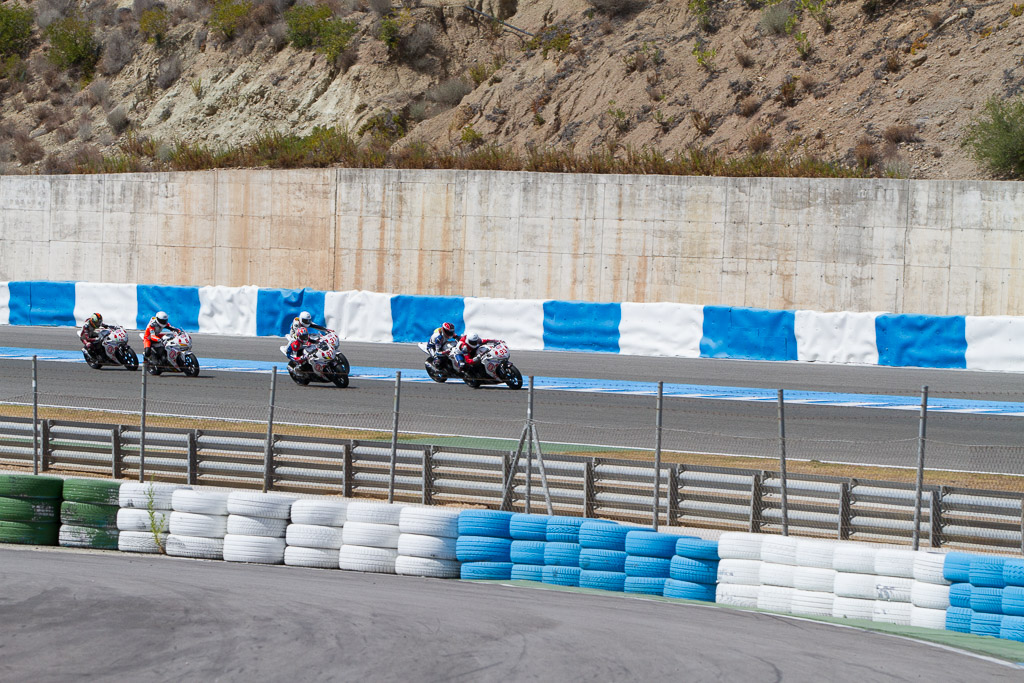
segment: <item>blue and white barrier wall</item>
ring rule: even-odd
[[[442,320],[487,337],[504,338],[515,349],[579,350],[640,355],[841,363],[1024,372],[1024,317],[933,316],[843,312],[783,311],[670,303],[596,303],[564,301],[394,295],[362,291],[333,292],[217,286],[198,287],[75,282],[23,281],[0,283],[0,324],[67,326],[80,324],[91,312],[100,311],[108,322],[142,330],[155,310],[166,310],[174,324],[191,331],[242,336],[282,336],[296,314],[305,309],[349,341],[422,342]]]

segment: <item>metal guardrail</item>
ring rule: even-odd
[[[274,435],[269,472],[265,472],[265,434],[162,428],[146,429],[145,473],[161,480],[260,489],[266,476],[274,489],[379,498],[388,494],[391,448],[387,441],[340,440]],[[914,484],[789,473],[787,479],[789,531],[799,535],[901,543],[910,541],[914,527]],[[664,524],[768,532],[781,532],[781,483],[778,472],[733,468],[662,464],[660,510]],[[525,505],[526,474],[522,466],[512,479],[512,495],[506,500],[504,487],[515,452],[400,443],[396,455],[395,500],[428,504],[468,504],[522,511]],[[544,462],[555,513],[650,523],[653,489],[652,463],[545,453]],[[1024,502],[1020,493],[925,486],[920,535],[932,545],[1024,551]],[[120,478],[138,478],[140,431],[131,426],[45,420],[40,422],[41,470],[86,472]],[[31,418],[4,418],[0,420],[0,465],[30,466],[33,456]],[[534,462],[534,483],[540,469]]]

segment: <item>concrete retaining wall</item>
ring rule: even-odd
[[[1024,184],[1011,182],[769,179],[548,174],[489,172],[329,169],[76,176],[0,176],[0,280],[45,280],[309,288],[325,291],[365,290],[409,294],[626,302],[671,302],[771,309],[964,315],[1024,315]]]

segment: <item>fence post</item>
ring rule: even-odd
[[[397,450],[398,427],[400,404],[401,370],[396,372],[393,425],[391,448],[389,476],[388,497],[388,503],[393,503],[394,499],[394,493],[396,472]]]
[[[342,478],[343,496],[347,498],[352,497],[352,475],[354,442],[344,445],[343,449],[342,472]]]
[[[925,454],[925,445],[927,414],[927,408],[928,386],[921,386],[921,403],[919,425],[917,471],[915,489],[915,502],[913,524],[912,549],[916,551],[919,547],[923,481],[923,474]]]
[[[122,475],[122,453],[120,441],[120,435],[122,427],[119,425],[111,429],[111,449],[112,479],[120,479]]]
[[[667,513],[668,517],[667,521],[669,526],[674,526],[678,525],[679,517],[678,502],[679,474],[682,466],[678,464],[669,468],[668,512]]]
[[[533,440],[531,434],[527,434],[527,455],[526,476],[525,499],[525,511],[528,515],[532,512],[531,507],[533,455]],[[534,375],[529,377],[528,397],[527,428],[529,428],[533,423],[534,389]]]
[[[148,365],[144,360],[143,369],[141,376],[141,395],[140,418],[139,462],[139,483],[144,482],[145,458],[145,439],[146,417],[147,387]]]
[[[186,476],[188,485],[196,485],[198,476],[198,439],[201,432],[198,430],[191,430],[187,435],[187,469]]]
[[[433,456],[437,449],[436,445],[428,448],[424,448],[422,456],[422,486],[421,503],[424,505],[433,505],[432,492],[433,479],[432,464]]]
[[[838,524],[837,535],[840,540],[848,540],[850,533],[850,488],[851,484],[843,481],[840,485],[839,495],[838,516]]]
[[[594,465],[593,460],[588,458],[584,462],[584,482],[583,491],[584,497],[583,506],[585,518],[589,518],[594,517],[594,504],[595,500],[594,489],[594,475],[593,471]]]
[[[514,487],[514,482],[509,478],[512,471],[512,464],[515,458],[516,452],[511,451],[502,454],[501,469],[501,474],[502,482],[507,482],[499,508],[502,511],[508,511],[513,509]]]
[[[751,501],[748,530],[753,533],[759,533],[761,530],[761,521],[763,509],[763,486],[764,472],[755,472],[752,477],[751,497]]]
[[[777,395],[778,399],[779,437],[780,443],[780,488],[781,500],[782,536],[788,536],[788,526],[789,528],[788,511],[787,479],[786,462],[786,447],[785,426],[784,403],[784,391],[780,388]]]
[[[49,469],[50,461],[50,420],[47,419],[40,422],[40,471],[46,471]]]
[[[274,468],[273,443],[273,425],[276,391],[277,367],[272,365],[267,424],[266,440],[264,458],[264,468],[263,493],[271,489],[273,484],[272,479]]]
[[[657,390],[656,413],[656,438],[654,460],[654,482],[653,491],[652,514],[653,521],[652,525],[654,530],[658,530],[660,511],[660,485],[661,463],[662,432],[663,418],[663,382],[659,380]]]
[[[37,355],[32,355],[32,383],[33,405],[33,474],[38,475],[39,473],[40,461],[38,411],[38,392],[37,369]]]
[[[940,486],[938,489],[931,492],[930,507],[930,546],[934,548],[938,548],[942,546],[942,529],[943,525],[942,514],[942,500],[946,492],[946,486]]]

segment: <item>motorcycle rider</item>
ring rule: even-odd
[[[102,315],[96,311],[86,320],[82,327],[80,334],[80,338],[83,344],[87,349],[89,354],[95,357],[102,357],[103,353],[101,341],[103,337],[99,334],[99,330],[104,329],[112,329],[112,326],[107,325],[102,322]]]
[[[458,343],[455,348],[455,360],[460,372],[465,372],[474,364],[476,355],[481,345],[501,341],[494,339],[482,339],[477,333],[469,335],[465,334],[460,337]]]
[[[163,353],[163,335],[169,331],[178,334],[182,331],[178,328],[170,325],[167,312],[162,311],[158,311],[149,322],[144,333],[144,358],[149,361],[158,360]]]
[[[295,338],[299,328],[306,328],[308,334],[310,329],[325,333],[330,332],[329,328],[314,323],[312,316],[308,311],[302,311],[299,316],[294,318],[289,333],[290,337]]]
[[[287,355],[293,368],[300,366],[306,361],[306,351],[315,345],[310,342],[308,331],[305,327],[299,327],[294,334],[294,339],[288,346]]]
[[[440,367],[443,353],[447,344],[455,335],[455,328],[453,324],[445,321],[442,325],[434,330],[427,344],[427,351],[430,356],[432,365],[436,368]]]

